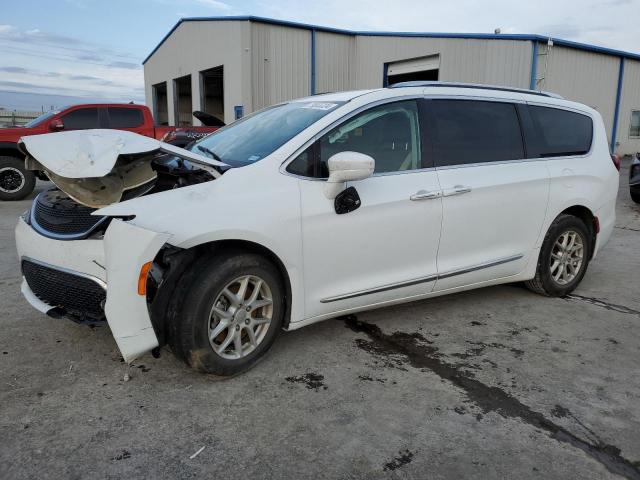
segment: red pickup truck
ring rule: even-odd
[[[8,128],[0,128],[0,200],[19,200],[31,193],[35,185],[36,176],[46,180],[44,173],[26,170],[24,166],[24,157],[17,147],[18,140],[24,136],[80,129],[116,129],[129,131],[181,146],[203,137],[224,125],[220,120],[203,112],[194,112],[194,116],[208,126],[196,127],[183,127],[155,126],[150,110],[146,106],[131,104],[83,104],[68,107],[62,110],[50,111],[31,121],[22,127]]]

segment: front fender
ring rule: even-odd
[[[138,295],[138,281],[141,268],[145,263],[153,260],[157,253],[170,237],[169,233],[159,233],[132,225],[118,219],[113,219],[104,237],[104,247],[106,267],[107,289],[105,308],[105,315],[122,356],[127,363],[158,346],[159,343],[150,319],[146,295]]]

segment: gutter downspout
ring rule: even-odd
[[[532,55],[531,66],[530,83],[529,90],[536,90],[537,76],[538,52],[538,41],[533,39],[532,44]]]
[[[616,99],[613,122],[612,131],[611,142],[610,149],[611,153],[615,153],[616,142],[617,138],[618,120],[620,108],[624,75],[625,57],[620,57],[618,80],[616,95]]]
[[[316,92],[316,33],[315,29],[310,30],[311,38],[311,48],[310,71],[310,94],[315,96]]]

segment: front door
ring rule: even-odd
[[[382,104],[360,112],[326,134],[290,164],[287,170],[301,176],[327,177],[326,161],[334,154],[344,151],[355,151],[372,156],[377,163],[373,177],[352,184],[361,198],[361,208],[346,214],[336,215],[333,202],[323,195],[324,182],[317,179],[300,179],[306,318],[310,318],[402,298],[423,295],[432,291],[437,275],[436,259],[442,218],[440,188],[436,172],[423,163],[419,107],[417,100],[404,100]]]

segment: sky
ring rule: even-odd
[[[303,1],[281,0],[20,0],[0,0],[2,7],[0,18],[0,107],[22,110],[46,110],[68,104],[92,101],[144,102],[144,86],[142,61],[181,17],[251,15],[357,30],[437,32],[492,33],[498,27],[502,33],[534,33],[640,53],[640,0],[539,0],[532,2],[505,0],[399,0],[387,1],[343,0]]]

